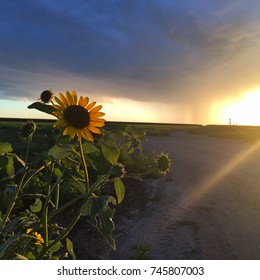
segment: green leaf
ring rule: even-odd
[[[28,260],[28,258],[20,254],[16,253],[16,257],[13,259],[18,260]]]
[[[97,215],[100,210],[104,207],[107,202],[108,198],[108,196],[95,196],[93,193],[92,195],[85,203],[82,207],[81,210],[82,216],[89,216],[93,218]]]
[[[73,181],[73,186],[74,186],[79,190],[81,194],[85,195],[86,193],[86,183],[81,181],[79,181],[79,179],[75,177],[72,177]]]
[[[97,215],[99,211],[101,211],[104,206],[105,206],[107,202],[109,197],[107,196],[101,196],[97,197],[98,196],[94,197],[93,198],[93,206],[91,210],[91,213],[89,213],[93,216],[96,216]]]
[[[53,106],[49,105],[39,102],[35,102],[27,107],[30,109],[35,109],[45,113],[50,114],[53,116],[52,112],[55,111],[55,107],[54,109]]]
[[[4,242],[6,243],[0,244],[0,259],[4,256],[5,252],[10,245],[18,239],[19,239],[20,235],[18,234],[12,236],[6,241]]]
[[[13,149],[10,143],[4,142],[0,142],[0,155],[2,155],[6,153],[9,153],[13,151]]]
[[[91,214],[94,202],[92,198],[90,197],[84,204],[81,208],[80,211],[81,211],[81,215],[84,216],[91,216]]]
[[[30,210],[35,213],[40,212],[42,208],[42,200],[41,202],[40,198],[36,198],[34,204],[30,205]]]
[[[73,153],[77,153],[73,145],[72,144],[68,144],[62,145],[64,144],[59,144],[54,146],[48,151],[48,153],[51,157],[52,156],[57,159],[63,159],[69,156]]]
[[[133,148],[132,146],[128,151],[128,153],[129,155],[133,153],[135,150],[134,146]]]
[[[136,130],[135,133],[135,138],[143,141],[147,141],[147,139],[146,132],[145,132],[141,130]]]
[[[10,176],[14,175],[14,170],[15,172],[14,166],[13,157],[8,156],[7,159],[8,157],[8,162],[5,168],[5,170],[8,176]]]
[[[112,164],[116,164],[119,157],[120,152],[118,148],[114,146],[110,146],[108,145],[104,142],[99,142],[101,143],[101,147],[104,157]]]
[[[20,220],[20,218],[18,217],[14,217],[5,227],[5,231],[9,233],[11,233],[15,231],[19,224]]]
[[[56,252],[61,249],[62,245],[63,244],[59,241],[48,251],[55,252]],[[54,241],[55,240],[50,240],[50,246],[52,241],[53,243]]]
[[[13,184],[15,183],[6,185],[6,190],[5,188],[6,193],[8,193],[12,194],[16,192],[17,188],[17,184]]]
[[[84,153],[87,154],[93,153],[97,151],[97,148],[93,145],[95,144],[93,144],[88,141],[87,141],[82,145]]]
[[[115,209],[110,207],[110,204],[115,205],[116,205],[116,203],[115,199],[111,196],[102,196],[97,199],[93,209],[91,209],[92,214],[93,214],[97,211],[96,215],[91,217],[90,222],[95,226],[108,242],[112,248],[113,249],[115,250],[115,242],[113,238],[112,237],[112,233],[115,227],[114,223],[112,219],[115,211]],[[98,215],[98,220],[97,218]]]
[[[76,256],[73,249],[73,244],[69,238],[66,238],[66,245],[68,252],[71,256],[73,260],[76,260]]]
[[[61,178],[63,175],[62,171],[58,168],[54,168],[53,172],[54,174],[57,178]]]
[[[114,239],[112,237],[112,233],[115,227],[114,223],[112,219],[115,211],[115,209],[112,209],[109,205],[111,202],[114,206],[116,203],[115,199],[111,196],[108,199],[106,204],[99,213],[99,215],[101,222],[101,226],[99,230],[109,243],[112,249],[115,250],[116,248]]]
[[[119,205],[123,200],[125,195],[125,188],[123,183],[121,179],[117,177],[114,180],[114,186],[117,197],[117,201]]]
[[[95,196],[92,192],[91,196],[86,202],[81,209],[82,216],[90,216],[94,219],[99,210],[107,203],[109,197],[107,196],[101,196],[99,197]],[[96,181],[91,187],[92,189],[96,189],[97,187],[102,185],[103,183],[107,181],[109,174],[105,174],[105,175],[98,176],[98,177]],[[95,226],[95,222],[93,222],[94,227]]]
[[[73,167],[80,166],[80,163],[77,161],[69,157],[65,157],[67,158],[62,159],[62,161],[66,168],[67,167]]]
[[[6,156],[0,156],[0,170],[5,170],[6,167],[8,163],[8,157]]]
[[[26,251],[25,256],[28,260],[35,260],[36,258],[34,254],[30,251],[31,252],[27,252]]]
[[[0,171],[3,170],[5,174],[6,173],[9,177],[10,176],[14,175],[15,170],[14,168],[14,164],[13,157],[8,155],[3,155],[5,156],[1,155],[3,156],[0,155]]]

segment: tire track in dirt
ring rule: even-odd
[[[167,177],[155,180],[145,180],[147,194],[149,197],[145,210],[141,213],[136,213],[136,217],[132,216],[130,221],[125,219],[122,223],[124,230],[117,235],[117,251],[112,254],[111,258],[116,259],[129,259],[133,253],[132,248],[138,244],[145,244],[149,246],[151,257],[154,259],[202,259],[203,257],[200,241],[197,232],[197,225],[194,223],[192,215],[187,209],[178,204],[178,199],[182,193],[181,186],[173,190],[173,181],[170,173]],[[176,207],[173,205],[179,205]]]

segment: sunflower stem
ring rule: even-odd
[[[54,169],[55,161],[52,157],[51,161],[50,170],[47,179],[47,193],[45,203],[43,209],[42,221],[44,226],[44,237],[45,243],[44,241],[44,246],[48,246],[49,242],[48,223],[48,219],[49,203],[51,198],[51,194],[53,189],[56,185],[56,183],[52,189],[51,187],[51,183]],[[62,134],[62,130],[60,130],[60,132],[56,140],[56,143],[54,144],[58,144]],[[47,167],[46,170],[47,172]]]
[[[97,182],[92,185],[90,190],[89,193],[87,193],[83,200],[81,205],[76,214],[73,218],[71,222],[68,226],[56,239],[51,242],[45,247],[43,248],[38,257],[38,259],[42,259],[46,253],[52,249],[55,245],[56,244],[65,238],[74,227],[80,218],[82,214],[82,208],[84,205],[90,198],[93,192],[105,181],[106,181],[111,173],[111,169],[107,174],[103,175]]]
[[[12,211],[16,204],[17,199],[24,185],[23,183],[27,172],[26,172],[23,174],[17,189],[12,198],[11,202],[10,202],[7,210],[3,219],[2,223],[0,227],[0,230],[3,229],[7,222]]]
[[[29,152],[30,146],[32,142],[32,135],[30,135],[27,140],[26,150],[25,157],[25,161],[27,167],[28,164]]]
[[[87,166],[83,150],[82,143],[81,139],[80,138],[79,143],[80,154],[83,166],[84,173],[85,177],[86,191],[86,195],[88,194],[89,188],[89,178]]]
[[[23,189],[33,177],[45,167],[45,165],[37,169],[30,177],[25,180],[26,174],[27,176],[27,172],[26,170],[22,177],[19,184],[16,192],[15,192],[13,197],[10,203],[3,220],[1,225],[0,228],[1,229],[4,227],[7,221],[8,220],[12,210],[14,207],[16,203],[16,201],[19,195],[23,190]]]
[[[44,239],[45,241],[44,245],[47,246],[48,246],[49,241],[48,228],[48,215],[49,205],[51,189],[51,183],[54,167],[54,159],[52,159],[49,173],[47,181],[47,193],[45,202],[44,206],[43,211],[42,221],[44,226]]]
[[[59,207],[59,203],[60,191],[60,184],[58,183],[56,188],[56,192],[55,205],[55,206],[56,211]]]

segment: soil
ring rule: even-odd
[[[134,254],[134,246],[143,244],[148,248],[151,259],[224,259],[260,259],[260,143],[246,143],[239,140],[223,139],[200,135],[194,135],[184,132],[178,132],[166,137],[150,137],[148,142],[143,147],[148,151],[155,150],[159,153],[163,150],[168,153],[172,159],[172,167],[170,173],[165,177],[157,179],[146,179],[142,182],[134,181],[126,183],[127,191],[125,201],[116,209],[114,237],[117,245],[117,250],[112,252],[102,237],[91,244],[82,241],[90,229],[79,224],[80,230],[74,240],[82,240],[75,243],[75,250],[80,253],[80,259],[131,259]]]
[[[164,151],[169,153],[173,163],[171,171],[167,176],[159,179],[145,181],[146,205],[140,209],[130,209],[134,214],[129,220],[123,219],[119,225],[123,230],[117,232],[117,250],[109,256],[113,259],[128,259],[133,254],[133,246],[144,243],[149,246],[151,259],[239,259],[248,260],[260,258],[260,142],[246,143],[239,140],[223,139],[200,135],[193,135],[185,132],[173,133],[170,137],[150,137],[144,148],[148,150]]]

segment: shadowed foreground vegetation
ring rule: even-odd
[[[35,120],[3,119],[0,122],[0,259],[92,259],[107,258],[110,250],[116,250],[116,241],[113,235],[115,227],[113,216],[119,219],[123,215],[128,213],[130,205],[126,204],[133,193],[131,204],[144,193],[143,185],[138,183],[148,176],[152,178],[158,178],[164,176],[170,171],[171,161],[167,153],[154,151],[149,153],[143,151],[142,145],[147,139],[144,127],[139,128],[129,123],[108,123],[102,131],[92,128],[94,132],[82,135],[75,139],[75,135],[66,135],[66,131],[53,127],[54,121]],[[164,135],[172,133],[169,127],[154,126],[153,132]],[[49,110],[50,105],[36,104],[40,109]],[[70,100],[76,96],[75,91],[72,95],[68,93]],[[78,124],[72,123],[79,133]],[[147,200],[143,197],[142,204]],[[97,244],[102,244],[98,250]],[[125,192],[127,196],[124,204]],[[70,108],[75,109],[72,104]]]

